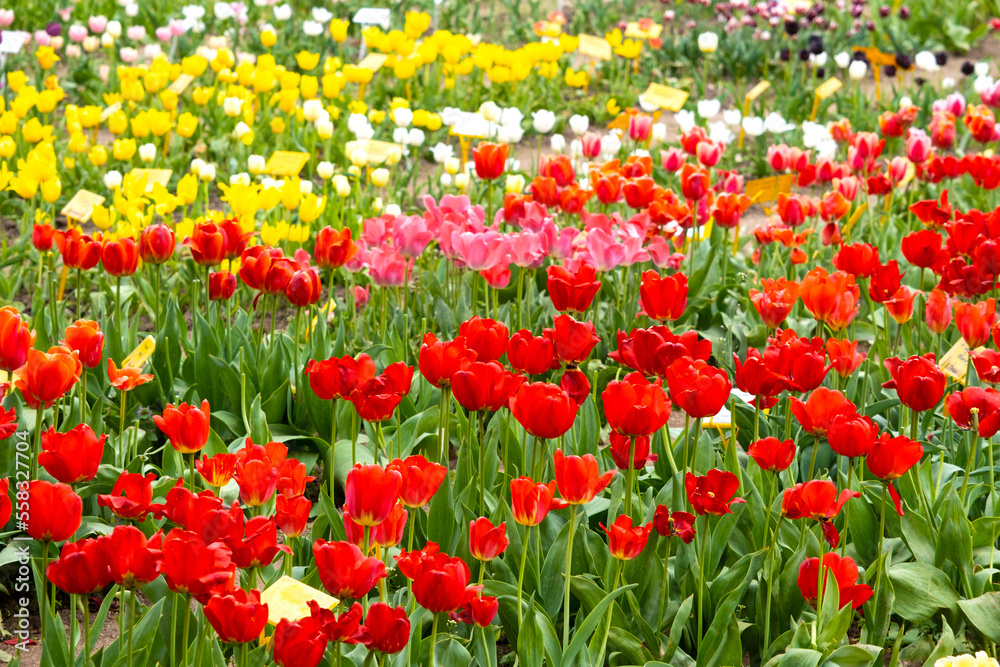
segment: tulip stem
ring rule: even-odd
[[[356,462],[356,449],[358,434],[358,427],[357,422],[358,414],[356,408],[352,416],[352,469]]]
[[[825,540],[821,530],[818,542],[819,546],[818,572],[817,579],[817,595],[816,622],[813,628],[814,641],[818,633],[821,620],[824,592],[824,586],[825,582],[823,561]]]
[[[813,479],[819,446],[820,439],[819,435],[815,435],[814,442],[810,459],[809,471],[807,481]]]
[[[84,664],[85,667],[90,664],[91,660],[89,630],[90,632],[90,621],[89,600],[87,594],[83,596],[83,604],[84,620],[83,633],[85,657]],[[72,608],[72,613],[75,617],[76,610]]]
[[[332,420],[330,446],[330,463],[328,472],[329,484],[329,495],[332,501],[334,497],[335,477],[334,473],[335,457],[335,445],[337,438],[339,403],[338,399],[334,398],[332,402]]]
[[[174,593],[173,602],[171,609],[171,624],[170,647],[171,662],[174,667],[178,667],[178,662],[176,652],[177,651],[176,642],[177,610],[179,603],[180,593]]]
[[[440,446],[440,454],[439,459],[446,468],[448,467],[450,414],[448,410],[450,405],[451,391],[446,387],[442,389],[442,408],[441,412],[442,418],[442,423],[440,424],[442,436]]]
[[[709,529],[709,515],[705,514],[704,517],[698,561],[699,567],[699,583],[697,623],[697,644],[700,648],[703,638],[703,611],[705,592],[705,554],[707,545]]]
[[[181,657],[182,663],[186,661],[187,650],[189,643],[189,635],[191,614],[190,609],[190,594],[185,594],[183,611],[184,615],[184,620],[182,640],[182,648]]]
[[[119,453],[122,457],[122,468],[124,469],[126,465],[123,443],[124,443],[124,434],[127,396],[127,392],[121,390],[120,395],[120,412],[118,446]]]
[[[681,484],[684,484],[689,468],[689,449],[690,427],[690,415],[686,413],[685,416],[685,427],[683,451],[683,471],[684,473],[681,480]]]
[[[118,328],[118,333],[120,339],[122,336],[122,330],[123,328],[121,314],[121,276],[116,276],[116,324]]]
[[[961,501],[964,507],[969,480],[973,469],[975,453],[978,446],[978,425],[979,421],[977,408],[971,409],[973,425],[971,441],[969,447],[969,452],[965,469],[965,475],[961,492]]]
[[[130,591],[129,602],[129,616],[128,639],[128,667],[132,667],[133,657],[133,634],[135,622],[135,602],[136,596],[134,590]]]
[[[480,516],[484,516],[485,504],[485,449],[486,445],[482,425],[483,414],[480,410],[478,414],[480,424],[479,433],[479,512]],[[480,584],[482,579],[482,574],[480,574]]]
[[[83,298],[82,268],[77,268],[77,280],[76,285],[77,289],[76,311],[76,319],[80,319],[81,315],[81,309]]]
[[[431,637],[429,656],[429,666],[434,667],[435,662],[434,657],[438,624],[438,614],[434,613],[433,615]]]
[[[569,641],[570,619],[570,586],[572,563],[574,530],[575,530],[577,506],[575,504],[570,506],[570,515],[567,540],[564,600],[563,651],[567,649]]]
[[[628,466],[626,474],[625,505],[624,514],[631,518],[632,508],[632,492],[634,483],[635,471],[634,461],[635,451],[635,436],[629,437],[629,449]]]
[[[85,411],[87,407],[87,370],[85,367],[81,369],[80,380],[81,391],[80,394],[80,422],[81,424],[85,422]]]
[[[841,536],[841,546],[842,550],[841,557],[843,558],[846,552],[846,536],[849,529],[849,513],[851,503],[845,503],[844,508],[844,526],[843,533]],[[847,466],[848,470],[847,483],[846,489],[850,490],[851,488],[853,473],[853,462],[851,457],[847,457]]]
[[[666,537],[666,552],[664,558],[663,575],[663,579],[661,583],[661,590],[657,624],[655,630],[658,635],[662,632],[664,614],[666,605],[669,600],[669,562],[671,551],[672,542],[670,537]]]
[[[886,509],[887,491],[887,482],[883,480],[882,484],[881,505],[879,535],[879,540],[877,560],[882,558],[884,546],[884,530]],[[877,575],[872,608],[873,616],[877,615],[880,586],[884,569],[885,571],[888,558],[879,565]]]
[[[154,270],[155,279],[154,302],[154,330],[158,329],[160,322],[160,305],[161,273],[162,264],[156,263]]]
[[[767,574],[768,580],[768,584],[766,598],[764,622],[764,659],[767,658],[770,645],[770,631],[771,603],[774,596],[773,586],[774,572],[774,564],[775,552],[778,551],[778,542],[780,527],[784,517],[779,516],[775,529],[770,549],[769,558],[769,566]]]
[[[192,493],[195,493],[195,453],[191,452],[193,453],[189,453],[190,481],[190,486]]]
[[[532,526],[526,526],[523,548],[522,549],[519,570],[517,591],[518,625],[519,633],[523,624],[522,598],[523,584],[526,563],[529,551],[528,545],[530,542],[531,530]]]

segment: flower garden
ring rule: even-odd
[[[996,667],[1000,640],[1000,500],[995,437],[1000,422],[1000,321],[995,310],[1000,270],[1000,77],[996,3],[654,1],[334,3],[20,0],[0,9],[0,629],[2,662],[57,667],[578,666]]]

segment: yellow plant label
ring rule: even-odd
[[[954,346],[945,353],[939,361],[938,365],[945,374],[963,385],[967,384],[967,373],[970,356],[970,350],[964,339],[959,339]],[[985,348],[977,348],[977,351]]]
[[[132,169],[133,173],[140,178],[145,175],[147,179],[146,182],[145,193],[151,193],[156,183],[166,187],[172,175],[172,169]]]
[[[261,602],[268,605],[268,623],[275,626],[283,619],[294,621],[310,616],[311,612],[307,602],[315,600],[323,609],[331,609],[338,604],[338,600],[289,576],[284,576],[261,593]]]
[[[194,77],[188,74],[182,73],[174,81],[169,87],[168,90],[178,95],[182,94],[184,92],[194,79]]]
[[[309,153],[299,152],[278,151],[272,154],[265,167],[265,172],[273,176],[289,177],[293,177],[297,176],[310,157]]]
[[[121,103],[122,102],[118,101],[104,109],[101,114],[100,119],[101,122],[105,122],[110,116],[116,112],[121,109]]]
[[[754,202],[760,204],[775,201],[779,193],[789,193],[794,182],[795,174],[784,174],[782,175],[755,180],[747,182],[745,186],[745,194],[751,198]]]
[[[648,103],[669,111],[675,112],[682,109],[689,96],[688,92],[660,84],[651,83],[643,94],[643,98]]]
[[[388,54],[376,53],[369,53],[358,63],[358,67],[376,72],[383,66],[388,58]]]
[[[578,51],[581,55],[598,60],[611,60],[613,53],[611,45],[603,38],[586,34],[579,34],[579,42]]]
[[[818,99],[825,99],[831,96],[842,87],[842,83],[837,77],[832,77],[816,88],[815,94]]]
[[[105,201],[105,197],[89,191],[80,189],[60,211],[63,215],[79,224],[83,224],[90,220],[94,207],[101,204]]]
[[[373,165],[382,164],[394,156],[402,156],[402,146],[395,143],[372,140],[358,140],[345,143],[345,154],[349,156],[356,150],[364,150],[368,156],[368,164]]]
[[[155,338],[149,334],[122,362],[121,367],[123,368],[127,367],[141,369],[146,363],[151,356],[155,349]]]

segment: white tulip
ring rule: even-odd
[[[764,122],[762,118],[754,116],[743,117],[741,124],[742,128],[746,134],[752,137],[760,137],[764,132]]]
[[[198,174],[200,181],[211,181],[215,180],[216,176],[216,169],[215,164],[207,163],[199,170]]]
[[[304,119],[309,122],[314,122],[319,118],[320,114],[323,110],[323,105],[321,100],[315,99],[309,99],[304,102],[302,107]]]
[[[576,114],[569,118],[569,124],[571,129],[576,135],[581,136],[586,133],[589,128],[590,122],[588,117],[584,115]]]
[[[299,181],[299,187],[301,195],[307,195],[312,193],[313,187],[313,182],[307,179],[303,179]]]
[[[262,173],[265,167],[266,162],[264,157],[260,155],[250,155],[247,160],[247,165],[249,172],[256,175]]]
[[[413,119],[413,113],[409,108],[403,107],[399,107],[392,111],[392,121],[398,126],[404,128],[409,127]]]
[[[853,60],[848,67],[848,75],[851,80],[859,81],[865,78],[868,70],[868,66],[866,62],[859,60]]]
[[[431,150],[434,161],[438,164],[443,164],[448,160],[454,158],[454,151],[451,145],[445,144],[440,142],[432,147]]]
[[[333,176],[334,172],[334,167],[331,162],[325,161],[321,161],[317,166],[317,175],[324,180],[329,180]]]
[[[851,61],[851,57],[849,53],[844,51],[838,53],[834,56],[834,60],[837,66],[843,69],[849,66]]]
[[[721,108],[721,102],[717,99],[704,99],[697,102],[697,111],[699,116],[705,119],[710,119],[716,116],[719,112]]]
[[[384,210],[385,214],[395,216],[399,216],[401,213],[401,207],[397,204],[388,204]]]
[[[139,156],[141,161],[146,163],[151,162],[156,158],[156,146],[152,143],[141,144],[138,150]]]
[[[532,113],[532,124],[535,131],[541,134],[548,134],[554,127],[556,119],[554,112],[544,109]]]
[[[122,180],[122,174],[116,170],[112,170],[104,174],[103,181],[105,186],[109,189],[114,189],[121,186]]]
[[[560,134],[553,134],[550,140],[550,145],[552,150],[557,153],[561,153],[565,150],[566,146],[566,141],[564,136]]]
[[[701,52],[706,53],[714,53],[718,48],[718,35],[713,32],[703,32],[698,35],[698,47]]]

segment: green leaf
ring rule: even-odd
[[[958,605],[970,624],[992,642],[1000,644],[1000,592],[991,592],[971,600],[958,600]]]
[[[952,655],[955,648],[955,636],[947,620],[942,618],[943,627],[941,636],[934,648],[921,667],[933,667],[936,661],[941,658]]]
[[[905,619],[915,623],[922,623],[933,617],[940,608],[952,608],[958,600],[958,596],[948,576],[940,570],[926,563],[915,562],[892,565],[888,570],[888,576],[892,583],[895,596],[894,612]]]
[[[859,646],[848,645],[840,647],[830,655],[828,659],[823,663],[825,667],[868,667],[874,663],[877,656],[864,649]]]
[[[779,663],[780,667],[816,667],[822,657],[821,653],[811,649],[791,648],[782,656]]]
[[[934,564],[935,550],[934,534],[927,519],[911,509],[901,519],[901,535],[904,542],[918,562]]]
[[[450,480],[446,477],[431,501],[428,517],[428,540],[437,543],[442,551],[450,553],[456,522],[455,512],[453,506],[453,498]]]
[[[599,622],[601,622],[608,608],[617,597],[626,591],[635,588],[635,584],[629,584],[618,588],[606,596],[590,613],[582,623],[578,625],[574,635],[562,657],[562,665],[574,665],[573,661],[587,643],[590,636],[596,629]]]

